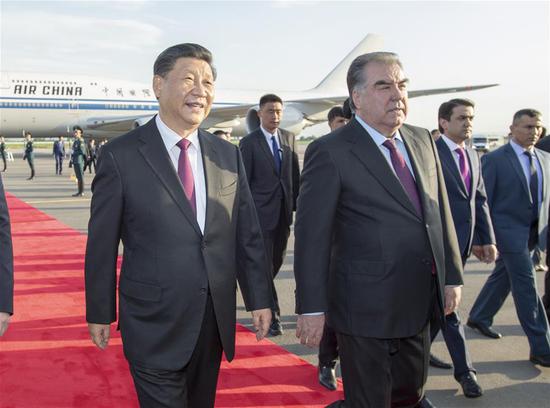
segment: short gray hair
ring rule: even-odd
[[[403,66],[396,53],[388,52],[384,52],[374,52],[361,55],[354,59],[348,70],[347,77],[347,83],[350,99],[350,105],[354,111],[356,108],[353,102],[352,94],[354,90],[356,90],[364,86],[367,81],[366,75],[364,73],[364,69],[367,64],[373,62],[380,62],[388,65],[392,64],[396,64],[403,70]]]

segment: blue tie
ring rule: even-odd
[[[272,144],[272,148],[273,152],[275,165],[277,172],[277,174],[280,174],[281,168],[281,157],[280,157],[278,145],[275,136],[272,136],[271,140]]]

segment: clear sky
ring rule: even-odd
[[[386,50],[400,54],[413,89],[420,89],[493,83],[500,83],[500,87],[468,93],[452,95],[469,97],[477,103],[474,131],[506,134],[513,112],[530,106],[543,112],[545,125],[550,124],[550,9],[548,1],[528,2],[479,1],[467,2],[429,2],[415,1],[399,2],[283,1],[267,2],[113,1],[1,1],[0,6],[0,70],[74,73],[150,82],[153,61],[160,51],[175,43],[198,42],[213,52],[219,75],[217,86],[221,88],[254,88],[278,90],[297,90],[312,88],[369,32],[384,36]],[[408,123],[435,128],[438,105],[452,96],[441,95],[411,99]]]

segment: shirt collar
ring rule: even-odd
[[[157,127],[164,143],[168,151],[169,151],[176,146],[178,142],[183,138],[167,126],[162,120],[158,114],[155,119]],[[198,135],[198,129],[195,129],[187,138],[196,149],[200,150]]]
[[[511,138],[509,143],[515,152],[517,156],[521,156],[526,152],[530,153],[532,156],[534,153],[534,149],[530,150],[527,150],[521,146],[516,142],[512,139]]]
[[[388,138],[370,126],[365,122],[357,115],[355,117],[356,119],[370,135],[376,144],[378,146],[382,145]],[[400,134],[399,129],[394,133],[393,138],[403,143],[403,140]]]
[[[260,128],[262,132],[266,138],[271,139],[272,136],[277,136],[278,134],[278,129],[276,129],[274,133],[271,133],[269,132],[260,125]]]
[[[458,148],[462,148],[464,151],[465,149],[465,148],[459,145],[452,140],[447,136],[444,134],[441,135],[441,136],[451,151],[453,152]]]

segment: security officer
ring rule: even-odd
[[[71,159],[76,177],[78,182],[78,192],[72,195],[75,197],[80,197],[84,195],[84,164],[85,164],[87,155],[86,148],[82,135],[82,130],[78,125],[73,128],[75,139],[72,146],[72,155]]]
[[[31,133],[26,133],[26,137],[25,135],[26,140],[25,149],[24,153],[23,160],[27,160],[28,163],[31,171],[30,177],[26,179],[28,180],[32,180],[33,179],[35,175],[34,162],[34,155],[33,142]]]
[[[0,136],[0,155],[2,159],[3,163],[3,168],[2,172],[5,172],[7,167],[6,154],[6,147],[4,139],[5,138]]]

